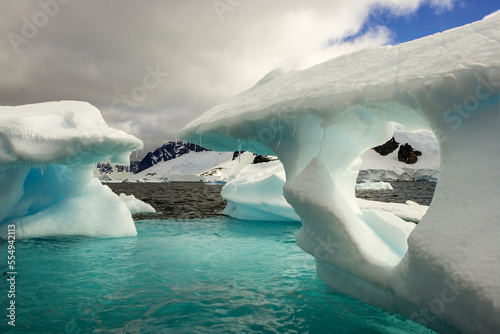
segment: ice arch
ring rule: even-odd
[[[299,246],[316,257],[318,275],[334,289],[389,310],[398,312],[439,332],[500,332],[500,267],[497,262],[500,254],[500,93],[500,14],[478,22],[404,44],[364,50],[336,58],[308,69],[285,74],[274,70],[255,86],[239,95],[220,103],[186,126],[179,137],[215,150],[237,150],[239,142],[244,149],[261,154],[275,152],[284,164],[287,178],[284,191],[287,200],[302,219],[303,226],[297,237]],[[437,134],[441,152],[440,177],[430,209],[408,238],[408,249],[397,265],[379,257],[385,247],[367,227],[369,218],[361,216],[354,200],[354,183],[360,164],[359,157],[362,152],[389,139],[392,134],[391,120],[403,124],[409,129],[431,129]],[[395,231],[389,217],[378,217],[378,223],[390,233]]]
[[[142,148],[142,141],[124,132],[108,127],[98,109],[87,103],[74,101],[60,101],[10,107],[0,107],[0,219],[1,239],[7,239],[7,229],[11,230],[14,225],[16,238],[67,236],[117,237],[137,235],[133,220],[127,205],[107,187],[94,177],[95,163],[108,159],[116,163],[128,164],[130,152]]]

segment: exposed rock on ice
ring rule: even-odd
[[[193,143],[202,138],[204,146],[216,150],[236,151],[240,142],[242,149],[261,154],[275,153],[283,163],[286,173],[285,196],[301,219],[303,226],[297,237],[298,246],[316,257],[319,276],[334,289],[391,311],[397,312],[440,332],[500,332],[500,267],[496,263],[500,248],[500,177],[500,154],[496,154],[500,139],[500,14],[475,23],[400,45],[368,49],[336,58],[306,70],[271,76],[240,95],[220,103],[185,127],[179,136]],[[401,124],[411,131],[430,129],[436,134],[440,151],[440,174],[432,204],[418,225],[413,229],[395,216],[378,210],[362,212],[354,195],[355,181],[362,163],[359,157],[366,151],[389,140],[394,134],[392,121]]]
[[[128,164],[130,152],[141,148],[143,144],[140,140],[121,131],[108,127],[98,109],[85,102],[61,101],[11,107],[0,107],[0,227],[5,228],[9,225],[15,225],[17,238],[78,235],[100,237],[111,237],[136,235],[136,230],[130,213],[123,201],[94,176],[95,163],[108,159],[115,163]]]
[[[383,156],[385,156],[395,151],[399,147],[399,143],[395,141],[394,135],[390,140],[383,144],[375,147],[373,149],[378,153]]]

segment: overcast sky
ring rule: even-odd
[[[474,21],[499,8],[498,0],[306,0],[140,0],[2,0],[0,6],[0,105],[15,105],[56,100],[85,100],[99,108],[109,125],[126,131],[142,139],[146,144],[144,153],[174,138],[178,130],[219,101],[230,97],[250,87],[276,66],[286,70],[305,68],[338,55],[367,47],[399,43]]]

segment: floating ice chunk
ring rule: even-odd
[[[222,190],[221,195],[228,203],[223,213],[232,217],[245,220],[278,221],[296,221],[300,220],[292,207],[288,204],[283,196],[283,187],[285,183],[285,173],[282,165],[280,161],[273,161],[271,162],[245,166],[242,170],[226,183]]]
[[[119,197],[127,206],[129,210],[132,214],[143,213],[155,213],[156,211],[152,206],[138,199],[133,195],[127,195],[123,193],[122,192],[119,196]]]
[[[390,183],[381,181],[377,181],[379,182],[365,182],[356,184],[355,190],[393,190],[393,188]]]
[[[285,200],[282,190],[286,180],[285,172],[280,161],[274,161],[255,165],[247,165],[234,175],[225,185],[222,190],[221,195],[228,203],[223,213],[237,219],[247,220],[280,221],[300,221],[300,217],[295,212],[290,204]],[[406,221],[419,222],[426,212],[428,207],[408,200],[407,204],[370,201],[357,198],[356,202],[361,211],[372,210],[391,213],[400,218]]]
[[[59,201],[33,213],[29,212],[24,216],[10,220],[5,224],[9,225],[14,224],[16,228],[16,237],[22,238],[68,236],[111,237],[133,236],[137,234],[134,224],[129,222],[130,214],[123,202],[107,187],[102,186],[98,179],[94,178],[88,181],[85,192],[80,196],[63,196]]]
[[[85,102],[61,101],[11,107],[0,107],[0,225],[3,229],[12,224],[16,226],[16,238],[82,235],[96,237],[112,237],[136,235],[136,230],[130,213],[125,204],[107,187],[102,185],[98,179],[93,176],[95,163],[110,158],[112,162],[128,164],[129,153],[142,147],[142,141],[123,132],[107,126],[98,109]]]
[[[428,209],[428,207],[424,205],[421,205],[412,201],[407,201],[406,204],[400,203],[391,203],[374,201],[357,198],[356,200],[357,204],[362,211],[370,210],[374,210],[384,212],[388,212],[406,221],[417,223],[421,220],[426,213]]]

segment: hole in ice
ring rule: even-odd
[[[361,157],[363,161],[358,176],[356,188],[357,203],[361,211],[362,219],[389,247],[396,257],[402,258],[407,250],[407,240],[409,235],[425,214],[432,200],[439,172],[439,145],[434,134],[429,131],[411,133],[403,131],[397,126],[393,138],[384,144],[368,150],[363,153]]]
[[[400,203],[405,203],[409,200],[424,206],[430,205],[438,178],[440,161],[439,152],[439,145],[435,136],[431,131],[424,131],[411,133],[396,129],[394,135],[390,140],[383,144],[368,150],[362,154],[362,164],[357,178],[356,195],[361,198],[383,202]]]

